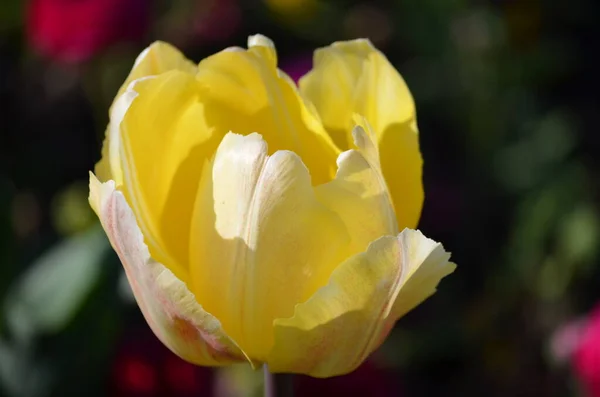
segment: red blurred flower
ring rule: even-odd
[[[579,343],[573,353],[572,360],[572,364],[576,375],[580,381],[588,397],[600,397],[600,305],[598,305],[588,317],[581,334]]]
[[[87,60],[97,53],[118,42],[127,41],[135,41],[142,38],[148,26],[150,6],[150,0],[30,0],[27,10],[27,34],[30,45],[43,56],[62,62],[75,63]]]
[[[127,333],[118,347],[114,361],[109,382],[109,395],[116,397],[188,397],[204,395],[210,395],[212,388],[212,378],[210,369],[196,366],[185,362],[170,351],[150,332],[148,328],[144,327]]]
[[[349,396],[364,396],[377,397],[402,396],[401,386],[397,380],[391,373],[377,366],[371,361],[367,361],[353,372],[347,375],[324,379],[313,378],[306,376],[299,376],[294,380],[296,395],[300,397],[308,396],[312,397]]]

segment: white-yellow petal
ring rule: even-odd
[[[344,259],[348,237],[343,224],[337,215],[317,201],[308,171],[298,156],[291,151],[278,151],[269,157],[266,143],[259,134],[242,135],[227,134],[218,149],[210,172],[206,171],[202,177],[192,224],[190,251],[190,269],[197,297],[208,310],[220,318],[224,328],[251,357],[260,360],[265,358],[273,343],[272,323],[275,318],[292,316],[296,303],[305,301],[320,287],[325,285],[334,267]]]

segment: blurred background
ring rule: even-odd
[[[460,267],[442,283],[438,293],[400,321],[386,343],[354,374],[324,381],[297,376],[295,386],[298,396],[600,396],[600,136],[598,129],[600,2],[593,0],[464,0],[342,1],[296,0],[0,0],[0,395],[12,397],[42,396],[251,396],[261,392],[261,375],[242,366],[216,371],[190,366],[167,351],[150,332],[133,300],[119,263],[87,203],[88,172],[99,158],[110,103],[140,50],[156,39],[172,42],[195,62],[228,46],[244,46],[248,35],[261,32],[276,41],[281,67],[296,79],[311,67],[313,49],[340,40],[366,36],[383,51],[403,75],[415,97],[418,112],[426,198],[420,229],[450,250]]]

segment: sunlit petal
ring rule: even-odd
[[[275,318],[291,316],[297,303],[307,300],[316,289],[326,284],[332,269],[344,258],[347,237],[344,225],[335,213],[317,202],[308,171],[298,156],[290,151],[279,151],[269,156],[266,142],[257,133],[246,136],[227,134],[219,147],[210,172],[204,172],[193,218],[190,251],[192,280],[198,300],[211,312],[220,318],[225,329],[251,357],[261,359],[265,357],[273,342],[272,323]]]
[[[297,306],[293,317],[275,320],[275,345],[267,361],[271,370],[277,372],[305,373],[317,377],[327,377],[347,373],[353,370],[374,350],[379,346],[397,319],[435,292],[438,282],[454,270],[455,265],[448,262],[449,256],[440,244],[423,236],[419,231],[406,229],[397,236],[382,237],[370,245],[366,252],[357,255],[344,262],[334,271],[328,285],[320,289],[307,301]]]
[[[272,42],[264,36],[252,36],[249,40],[249,49],[231,48],[220,52],[201,61],[199,65],[197,76],[207,108],[206,115],[208,124],[212,125],[221,136],[230,131],[246,135],[259,130],[268,142],[271,153],[280,150],[292,150],[300,156],[310,171],[313,184],[323,183],[331,179],[335,171],[335,159],[339,152],[323,128],[319,119],[311,112],[297,92],[296,86],[288,76],[276,68],[277,56]]]

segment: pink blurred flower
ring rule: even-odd
[[[553,358],[557,363],[563,364],[571,361],[575,351],[579,348],[580,343],[587,324],[586,319],[576,319],[560,327],[554,333],[550,341],[550,347]]]
[[[97,53],[118,42],[141,40],[148,26],[150,6],[150,0],[30,0],[27,9],[27,31],[28,41],[35,51],[48,58],[65,63],[76,63],[86,61]]]
[[[581,334],[580,341],[573,353],[572,358],[572,365],[575,373],[582,385],[588,397],[600,397],[600,303],[591,313],[588,317]]]

